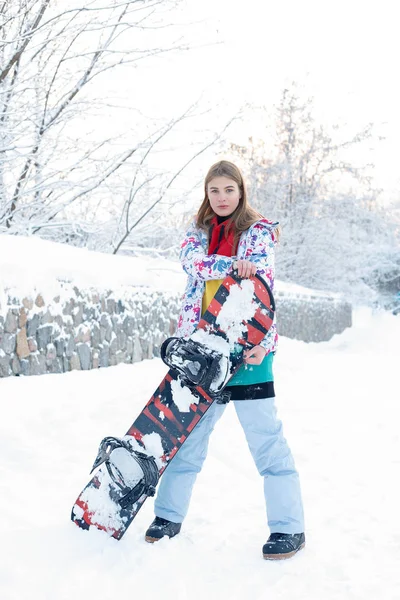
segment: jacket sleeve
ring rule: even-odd
[[[272,351],[275,351],[277,345],[278,337],[276,326],[276,319],[275,317],[273,324],[259,345],[266,349],[266,354],[268,354]]]
[[[275,256],[275,248],[276,240],[274,232],[274,228],[278,223],[269,224],[261,223],[257,223],[252,229],[250,233],[250,239],[246,248],[246,259],[257,265],[257,273],[263,277],[267,282],[272,290],[274,286]],[[276,326],[276,316],[272,325],[260,345],[267,350],[267,354],[272,351],[275,350],[278,338]]]
[[[232,264],[236,257],[228,257],[216,254],[207,255],[201,243],[199,231],[193,222],[187,232],[184,240],[182,243],[180,253],[180,260],[183,268],[186,273],[194,278],[205,280],[209,280],[222,279],[228,275],[232,269]]]
[[[274,284],[275,260],[275,248],[276,240],[273,227],[277,224],[268,225],[261,222],[254,225],[252,229],[249,233],[250,238],[246,244],[245,258],[253,263],[257,265],[257,273],[266,279],[272,291]]]

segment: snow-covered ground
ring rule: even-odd
[[[197,482],[189,514],[179,537],[150,546],[142,539],[153,516],[153,502],[150,498],[120,543],[97,531],[83,532],[69,521],[71,506],[86,482],[101,439],[107,435],[123,435],[166,371],[159,359],[87,372],[0,379],[0,600],[111,600],[136,597],[169,599],[292,600],[398,600],[400,596],[400,534],[397,491],[400,465],[398,368],[400,355],[400,317],[358,309],[352,327],[327,343],[312,344],[281,338],[275,365],[278,410],[301,475],[306,515],[307,548],[288,562],[273,563],[262,560],[261,549],[268,535],[261,480],[253,464],[232,406],[228,408],[211,439],[208,461]],[[110,256],[31,238],[0,236],[0,303],[5,310],[5,293],[30,294],[41,292],[46,297],[59,290],[59,281],[103,289],[143,285],[180,292],[186,279],[178,262]],[[279,283],[278,288],[295,293],[305,290]]]
[[[116,293],[121,288],[127,286],[147,286],[172,292],[181,293],[184,288],[186,277],[179,262],[161,258],[141,257],[133,257],[107,254],[47,241],[36,237],[0,235],[0,305],[6,291],[20,297],[38,292],[44,294],[46,300],[53,295],[57,296],[60,292],[59,281],[71,282],[81,288],[94,287],[100,291],[112,289]],[[318,295],[320,292],[297,285],[276,280],[276,289],[285,293]]]
[[[46,295],[59,293],[58,281],[71,282],[79,287],[93,287],[99,290],[108,289],[116,290],[122,286],[146,286],[173,291],[184,287],[185,276],[178,261],[140,257],[140,258],[107,254],[47,241],[34,237],[0,235],[0,290],[9,289],[17,295],[32,294],[34,290]]]
[[[253,464],[232,406],[228,406],[211,439],[208,459],[196,484],[190,510],[180,536],[151,545],[143,540],[144,531],[153,518],[153,499],[149,499],[123,539],[119,543],[98,531],[84,532],[69,521],[70,508],[86,481],[100,441],[106,434],[122,435],[165,373],[165,368],[159,359],[93,371],[0,380],[0,513],[1,517],[0,562],[0,600],[113,600],[120,598],[267,600],[398,600],[400,596],[400,540],[398,487],[400,462],[398,369],[400,352],[400,317],[381,313],[372,315],[368,309],[356,311],[353,327],[326,343],[310,344],[282,338],[276,360],[277,408],[301,475],[306,515],[307,548],[289,561],[274,563],[262,560],[261,549],[268,535],[263,502],[262,482]]]

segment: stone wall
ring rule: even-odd
[[[93,290],[80,290],[67,283],[60,282],[57,294],[48,299],[40,294],[33,297],[20,298],[4,295],[0,300],[0,377],[15,375],[34,375],[46,373],[59,373],[77,369],[89,369],[133,362],[159,355],[159,349],[163,340],[174,333],[180,302],[179,296],[144,288],[124,288],[117,293],[111,292],[100,293]],[[351,306],[337,297],[320,294],[314,295],[279,291],[275,293],[280,334],[309,342],[327,340],[351,325]]]
[[[274,293],[276,304],[276,309],[279,335],[308,342],[320,342],[330,340],[333,335],[340,333],[352,325],[352,305],[344,300],[338,295],[334,294],[330,295],[317,292],[305,294],[301,292],[287,291],[279,291]]]
[[[11,375],[34,375],[44,373],[59,373],[77,369],[87,369],[110,366],[124,362],[129,363],[156,356],[163,340],[175,331],[179,299],[173,295],[143,288],[125,290],[118,298],[113,292],[98,293],[92,290],[81,290],[60,284],[60,294],[50,300],[39,294],[33,298],[7,298],[7,306],[0,306],[0,377]]]

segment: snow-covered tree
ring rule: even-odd
[[[378,289],[378,278],[393,277],[398,270],[400,250],[400,221],[394,212],[390,215],[379,203],[380,191],[373,188],[372,164],[356,165],[357,148],[371,138],[373,127],[370,123],[361,131],[349,137],[336,125],[329,133],[326,126],[316,123],[313,114],[313,99],[301,100],[295,85],[284,90],[274,115],[257,139],[250,138],[246,145],[232,144],[230,150],[239,160],[247,176],[252,202],[263,214],[280,222],[282,227],[281,245],[277,257],[279,278],[318,289],[343,292],[356,301],[371,300]]]
[[[153,124],[140,115],[134,119],[135,106],[133,98],[128,107],[112,106],[103,93],[111,88],[107,79],[118,69],[123,77],[126,68],[155,55],[189,47],[181,41],[174,42],[165,34],[170,10],[179,3],[174,0],[111,0],[105,3],[101,0],[82,1],[16,0],[12,2],[0,2],[0,230],[9,233],[38,233],[46,237],[83,245],[97,235],[102,224],[108,223],[109,240],[103,245],[112,251],[129,237],[135,219],[128,214],[134,200],[140,198],[140,214],[135,213],[136,220],[148,208],[145,199],[154,204],[154,198],[164,198],[166,186],[173,176],[165,169],[152,170],[145,161],[157,144],[185,119],[193,116],[195,105],[164,123]],[[122,127],[107,121],[107,111],[122,120]]]

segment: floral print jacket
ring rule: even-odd
[[[239,242],[236,256],[228,257],[215,254],[207,255],[208,245],[207,234],[196,226],[195,220],[191,223],[181,246],[180,259],[182,266],[188,277],[186,288],[183,296],[176,334],[180,337],[189,336],[198,324],[201,314],[202,298],[204,293],[206,280],[222,279],[229,274],[232,269],[232,264],[235,259],[246,259],[257,265],[257,273],[265,278],[273,291],[274,283],[274,247],[276,243],[275,229],[278,223],[262,219],[255,223],[246,231],[242,233]],[[278,337],[276,329],[276,320],[261,343],[268,353],[276,351]]]

